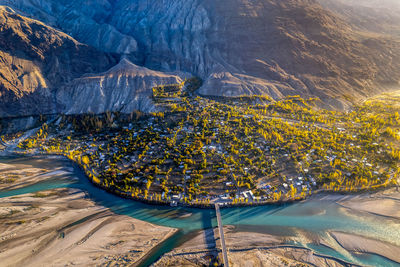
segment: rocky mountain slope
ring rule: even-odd
[[[0,4],[8,5],[28,16],[42,21],[69,34],[81,42],[91,45],[102,51],[120,54],[136,64],[160,71],[185,71],[201,77],[205,82],[199,93],[206,95],[234,96],[246,94],[267,94],[277,99],[285,95],[319,96],[328,107],[345,108],[351,103],[384,90],[399,87],[400,51],[400,22],[394,10],[399,7],[394,0],[379,1],[375,0],[350,1],[344,0],[169,0],[121,0],[117,1],[105,0],[97,1],[77,0],[73,1],[61,0],[0,0]]]
[[[108,110],[130,113],[135,110],[139,110],[147,112],[156,111],[151,99],[152,88],[157,85],[181,83],[182,79],[177,75],[158,72],[150,70],[146,68],[137,66],[126,59],[122,59],[120,63],[106,72],[99,74],[86,76],[75,80],[59,90],[56,97],[59,103],[63,112],[71,114],[86,113],[102,113]]]
[[[3,117],[8,116],[23,115],[39,113],[52,113],[55,109],[55,102],[53,98],[55,88],[87,73],[103,71],[117,63],[117,58],[96,50],[78,42],[65,34],[36,21],[20,16],[9,9],[2,7],[0,11],[0,113]]]
[[[63,33],[34,20],[19,15],[9,8],[0,6],[0,117],[10,117],[35,114],[60,112],[65,113],[85,113],[89,112],[100,113],[110,110],[115,111],[130,112],[134,110],[152,111],[154,107],[150,98],[152,87],[158,85],[183,82],[177,75],[158,72],[137,66],[125,59],[121,60],[118,65],[119,55],[102,52],[79,42]]]
[[[387,34],[386,38],[398,38],[400,35],[400,1],[394,0],[318,0],[321,5],[326,9],[336,14],[342,19],[353,26],[353,27],[359,31],[364,31],[380,34]]]
[[[143,62],[149,66],[165,70],[184,69],[201,76],[206,81],[200,92],[205,95],[217,95],[232,96],[246,94],[268,94],[276,98],[287,94],[314,95],[321,97],[327,104],[336,107],[343,107],[344,99],[358,99],[372,93],[379,87],[384,86],[389,87],[398,85],[399,78],[397,74],[399,68],[400,44],[389,37],[355,29],[351,23],[341,18],[340,14],[324,8],[317,2],[312,0],[262,0],[248,1],[244,0],[204,1],[132,1],[126,0],[117,2],[108,21],[118,29],[135,37],[145,57]]]

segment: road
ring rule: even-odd
[[[217,203],[215,203],[215,207],[217,218],[218,225],[222,252],[223,257],[224,267],[229,267],[229,265],[227,253],[225,242],[224,234],[223,230],[223,226],[220,211],[219,204]]]

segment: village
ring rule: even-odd
[[[318,99],[303,99],[298,96],[292,96],[276,101],[264,96],[229,98],[210,98],[199,96],[194,92],[202,81],[194,78],[181,84],[153,87],[153,99],[158,111],[150,114],[135,113],[125,114],[108,112],[100,115],[63,115],[49,124],[43,124],[36,134],[19,144],[20,153],[44,153],[64,155],[79,164],[93,183],[120,195],[150,202],[177,205],[209,206],[218,203],[222,205],[250,205],[303,199],[317,191],[354,192],[396,185],[399,171],[398,164],[400,153],[398,144],[400,119],[397,106],[379,102],[367,102],[349,112],[328,111],[317,106]]]

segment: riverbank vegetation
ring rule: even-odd
[[[152,97],[158,111],[150,114],[135,112],[131,114],[114,113],[77,115],[63,115],[49,124],[45,124],[32,136],[19,144],[20,151],[31,152],[36,151],[65,155],[79,164],[96,184],[115,192],[138,199],[162,203],[198,205],[208,205],[214,201],[230,204],[250,204],[300,199],[318,190],[341,192],[353,192],[391,186],[398,182],[400,151],[399,141],[400,117],[399,96],[389,95],[367,101],[346,112],[324,110],[317,107],[319,99],[304,99],[298,96],[290,96],[278,101],[262,96],[227,98],[209,98],[197,96],[194,92],[202,83],[197,79],[191,79],[182,84],[154,87]]]

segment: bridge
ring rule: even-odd
[[[215,203],[215,207],[217,218],[219,232],[221,245],[222,253],[223,257],[224,267],[229,267],[229,265],[227,253],[225,242],[223,227],[220,211],[219,204],[217,203]]]

